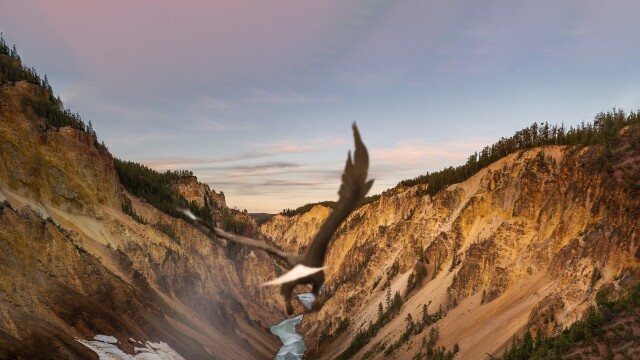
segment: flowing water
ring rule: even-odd
[[[296,331],[296,327],[301,321],[304,315],[299,315],[292,318],[286,319],[276,325],[271,326],[270,329],[272,333],[280,338],[283,344],[275,358],[277,360],[300,360],[306,350],[306,345],[304,339]],[[297,297],[307,309],[309,309],[314,299],[313,294],[309,293],[298,294]]]
[[[301,322],[303,315],[299,315],[292,318],[286,319],[278,324],[270,327],[272,333],[280,338],[283,344],[283,345],[278,352],[275,358],[277,360],[296,360],[301,359],[306,349],[306,345],[303,338],[296,331],[295,327]]]
[[[303,304],[307,309],[311,309],[311,306],[314,300],[315,300],[315,296],[311,293],[302,293],[295,296],[303,303]]]

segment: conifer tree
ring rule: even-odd
[[[427,325],[429,321],[428,306],[429,305],[423,304],[422,309],[422,323],[426,325]]]
[[[391,294],[391,290],[389,286],[387,289],[385,301],[386,303],[386,310],[389,311],[391,310],[392,301]]]
[[[392,308],[396,311],[400,309],[402,305],[402,298],[398,291],[396,291],[394,296]]]
[[[407,330],[408,330],[414,327],[414,324],[413,319],[411,314],[409,313],[406,318],[407,326]]]

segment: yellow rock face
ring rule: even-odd
[[[200,207],[204,206],[204,198],[208,197],[216,208],[226,208],[226,200],[223,192],[218,193],[214,190],[211,190],[209,186],[199,182],[195,176],[181,178],[173,187],[174,191],[184,197],[189,201],[195,201]]]
[[[417,320],[423,304],[429,304],[430,313],[440,308],[448,315],[436,324],[441,332],[438,344],[450,348],[457,342],[460,348],[459,358],[477,359],[488,353],[499,354],[506,343],[526,326],[546,332],[571,324],[591,304],[599,286],[625,288],[638,280],[638,220],[640,213],[640,149],[634,145],[640,135],[640,128],[624,130],[614,151],[613,172],[602,172],[600,147],[580,148],[552,146],[509,155],[484,169],[463,183],[453,185],[433,197],[425,194],[423,187],[398,188],[385,192],[379,201],[363,206],[351,215],[333,238],[327,257],[327,281],[324,292],[325,304],[319,313],[304,317],[302,325],[308,347],[321,358],[331,359],[345,350],[359,329],[366,329],[370,321],[376,322],[378,303],[385,304],[386,285],[402,295],[404,303],[400,314],[382,328],[355,357],[382,358],[384,351],[370,351],[375,346],[390,345],[404,333],[408,313]],[[278,216],[260,227],[261,234],[291,250],[304,250],[329,211],[325,208],[315,208],[308,213],[289,218]],[[427,330],[420,335],[414,336],[392,354],[398,358],[412,358]],[[425,267],[428,275],[406,294],[407,284],[418,265]],[[333,338],[341,319],[349,319],[350,324],[345,333]]]

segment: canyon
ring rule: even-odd
[[[640,125],[621,128],[610,145],[572,146],[549,145],[510,153],[462,181],[431,195],[426,184],[393,187],[355,211],[335,233],[326,258],[326,284],[321,294],[324,305],[319,312],[304,315],[297,330],[305,339],[308,358],[412,358],[421,352],[428,333],[435,345],[454,351],[457,359],[474,359],[500,355],[513,339],[528,330],[542,334],[555,333],[583,316],[601,289],[621,294],[639,282],[640,154]],[[284,273],[282,265],[263,253],[207,237],[185,220],[163,211],[142,196],[133,195],[122,183],[114,158],[90,131],[50,126],[23,99],[51,95],[35,84],[20,81],[3,84],[0,90],[0,316],[0,358],[97,358],[96,353],[82,343],[101,334],[132,355],[137,343],[164,344],[186,359],[228,359],[273,358],[282,344],[268,329],[286,318],[278,289],[259,285]],[[295,216],[276,215],[258,226],[248,213],[228,208],[226,196],[187,174],[171,185],[171,191],[199,209],[206,209],[221,227],[230,226],[245,235],[259,237],[288,251],[303,252],[332,209],[319,205]],[[303,304],[296,303],[296,313],[303,313]]]

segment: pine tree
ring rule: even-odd
[[[422,310],[422,322],[424,325],[428,325],[430,319],[429,318],[428,309],[428,305],[424,304],[423,303]]]
[[[97,137],[97,135],[95,131],[94,130],[91,120],[89,120],[87,126],[87,133],[90,135],[94,137]]]
[[[415,277],[414,272],[411,272],[407,281],[405,292],[405,295],[408,295],[415,286],[415,282],[414,281]]]
[[[402,298],[400,294],[396,290],[393,301],[393,306],[394,310],[398,310],[401,308],[402,304]]]
[[[414,326],[415,325],[413,321],[412,315],[409,313],[406,318],[407,326],[407,331],[410,331]]]
[[[45,75],[42,82],[42,87],[46,89],[45,90],[49,91],[51,88],[49,82],[48,77],[45,73]]]
[[[388,289],[387,287],[386,300],[385,298],[386,304],[386,310],[389,311],[390,311],[392,303],[391,300],[391,291],[390,286]]]
[[[437,342],[439,338],[439,332],[438,328],[434,326],[434,327],[431,328],[429,334],[429,343],[430,347],[433,347]]]
[[[522,347],[522,354],[523,358],[529,358],[533,351],[533,339],[530,331],[527,329],[524,336]]]
[[[9,57],[10,56],[12,58],[17,60],[20,61],[20,58],[17,51],[16,45],[14,44],[11,49]]]

